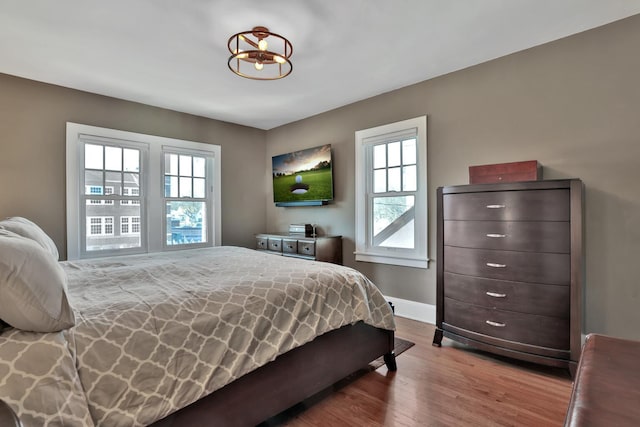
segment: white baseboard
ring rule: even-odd
[[[434,305],[428,304],[392,297],[385,296],[385,299],[393,304],[395,309],[395,314],[398,316],[407,318],[430,324],[435,324],[436,316],[436,306]]]

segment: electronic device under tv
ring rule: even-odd
[[[332,155],[330,143],[325,145],[279,155],[272,157],[272,173],[274,202],[276,206],[318,206],[326,204],[333,199]]]

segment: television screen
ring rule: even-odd
[[[278,206],[289,206],[322,205],[333,199],[332,160],[330,143],[321,146],[293,152],[272,157],[272,170],[274,202]]]

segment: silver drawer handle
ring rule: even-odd
[[[487,266],[495,268],[505,268],[506,266],[506,264],[488,263],[486,263]]]
[[[489,320],[486,320],[486,323],[489,325],[496,327],[504,327],[507,325],[504,323],[502,323]]]
[[[502,209],[506,207],[506,205],[500,204],[494,204],[490,205],[486,205],[486,208],[491,209]]]
[[[487,295],[491,297],[500,298],[505,298],[506,296],[506,294],[500,293],[490,292],[492,291],[487,291],[486,294]]]
[[[485,235],[487,236],[485,237],[496,238],[504,238],[508,236],[504,234],[496,234],[490,233]]]

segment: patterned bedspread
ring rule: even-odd
[[[392,313],[382,295],[371,282],[355,270],[331,264],[274,256],[243,248],[219,247],[63,263],[69,282],[68,296],[76,314],[76,326],[63,332],[43,334],[7,330],[0,337],[0,397],[18,412],[25,426],[128,426],[147,425],[191,403],[321,334],[361,320],[373,326],[388,329],[394,329]]]

